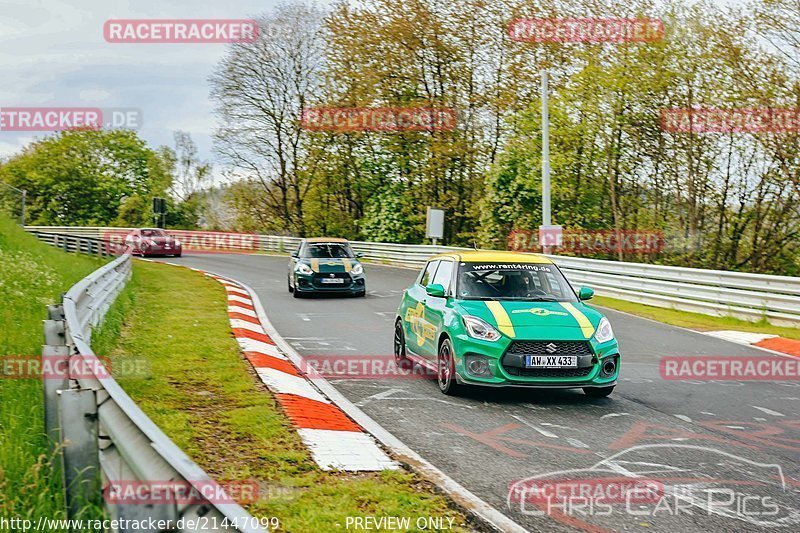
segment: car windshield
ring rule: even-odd
[[[551,264],[513,263],[503,263],[491,264],[468,262],[461,262],[459,268],[457,290],[458,297],[462,299],[548,301],[573,302],[578,300],[575,293],[559,269]]]
[[[314,243],[307,246],[303,257],[312,258],[353,258],[354,254],[348,245],[343,243]]]
[[[162,237],[167,236],[166,232],[164,230],[156,229],[144,229],[142,230],[141,231],[141,235],[145,237]]]

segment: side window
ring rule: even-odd
[[[445,294],[449,294],[450,284],[452,277],[453,261],[441,261],[439,267],[436,272],[431,283],[436,284],[441,284],[445,289]]]
[[[540,272],[541,278],[545,286],[545,291],[549,294],[560,298],[564,298],[567,292],[567,288],[561,284],[557,278],[550,272]]]
[[[438,260],[429,262],[424,271],[418,283],[424,287],[431,283],[432,278],[437,266],[438,266],[439,262]]]

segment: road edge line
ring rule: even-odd
[[[228,277],[238,283],[249,292],[257,314],[268,334],[285,355],[299,368],[308,368],[306,378],[318,388],[336,405],[395,455],[396,459],[435,485],[446,494],[462,509],[478,521],[497,531],[505,533],[528,533],[526,529],[478,497],[414,451],[345,397],[322,376],[314,370],[303,364],[304,359],[277,331],[271,323],[259,298],[253,289],[241,281]]]

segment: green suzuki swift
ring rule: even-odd
[[[441,392],[452,395],[461,385],[506,386],[537,388],[580,388],[591,397],[606,397],[612,392],[618,378],[620,361],[618,344],[608,320],[602,313],[582,302],[594,296],[591,288],[583,287],[576,293],[555,264],[544,256],[510,252],[466,251],[435,256],[429,260],[412,286],[405,290],[395,323],[394,350],[398,365],[409,359],[436,373]]]

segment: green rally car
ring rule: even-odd
[[[288,290],[297,298],[315,293],[337,293],[363,297],[366,293],[366,284],[363,265],[357,260],[362,255],[354,253],[347,240],[336,238],[311,238],[301,240],[297,251],[292,253],[287,276]]]
[[[605,397],[613,391],[619,374],[620,352],[611,325],[603,314],[582,302],[594,296],[591,288],[583,287],[576,293],[555,264],[544,256],[525,253],[469,251],[435,256],[428,261],[412,286],[405,290],[395,323],[394,352],[399,365],[408,358],[436,373],[441,391],[449,395],[462,385],[505,386],[555,388],[582,388],[588,396]]]

